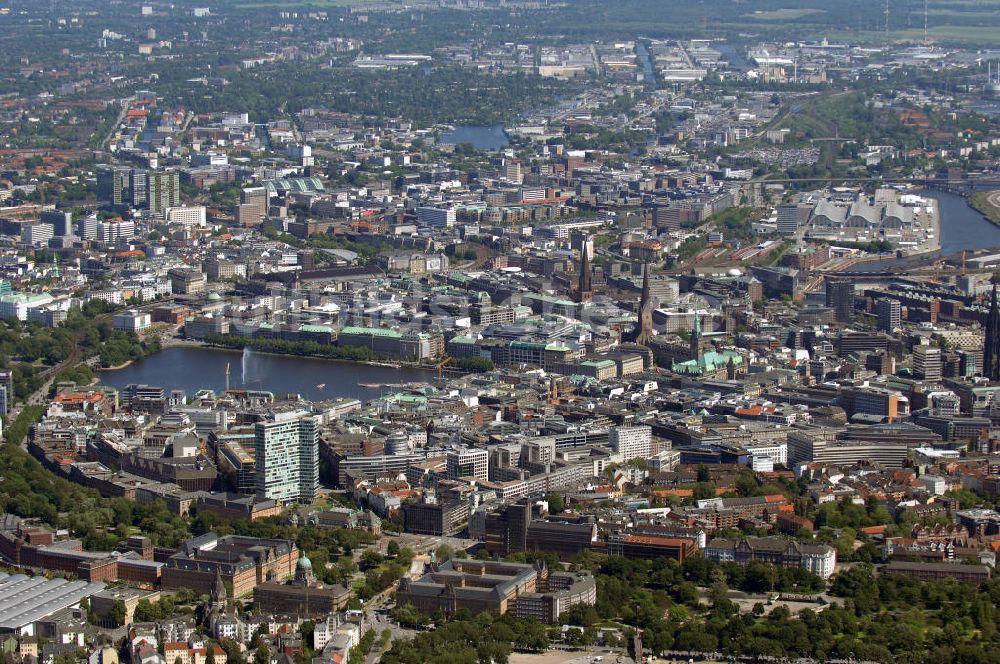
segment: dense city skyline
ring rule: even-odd
[[[72,0],[44,3],[10,0],[0,5],[0,357],[0,634],[10,664],[651,664],[662,661],[999,663],[1000,533],[1000,1],[710,0],[279,0]]]

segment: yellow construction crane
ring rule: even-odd
[[[443,385],[443,370],[444,366],[451,362],[452,358],[449,357],[444,360],[436,365],[438,373],[438,386]]]

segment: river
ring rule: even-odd
[[[439,143],[451,145],[466,143],[472,144],[478,150],[499,150],[510,144],[502,124],[492,126],[458,126],[450,131],[443,133]]]
[[[969,251],[1000,248],[1000,227],[992,223],[979,212],[970,206],[963,196],[940,191],[920,191],[920,195],[936,199],[939,205],[940,221],[941,249],[933,253],[861,264],[851,267],[850,272],[876,272],[888,269],[893,269],[927,262],[928,258],[940,256],[945,257],[955,256],[965,250]]]
[[[175,347],[166,349],[119,370],[100,371],[100,381],[119,390],[131,383],[161,386],[167,390],[182,389],[190,396],[202,389],[211,389],[220,392],[226,388],[226,367],[230,366],[230,388],[235,389],[254,389],[280,393],[297,393],[308,399],[315,400],[349,397],[367,400],[378,398],[384,389],[379,387],[361,387],[359,383],[389,385],[416,382],[436,382],[436,371],[426,369],[385,367],[312,358],[251,352],[247,355],[245,382],[243,374],[243,355],[238,351],[193,347]]]

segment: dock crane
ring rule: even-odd
[[[449,357],[444,360],[436,365],[436,367],[438,374],[438,384],[439,386],[443,385],[443,369],[447,364],[451,362],[453,358]]]

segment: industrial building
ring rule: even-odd
[[[11,633],[23,636],[35,636],[35,623],[61,610],[78,606],[82,600],[104,590],[105,584],[100,582],[70,581],[63,579],[47,579],[43,577],[31,577],[21,574],[10,576],[4,575],[0,577],[0,633]]]

